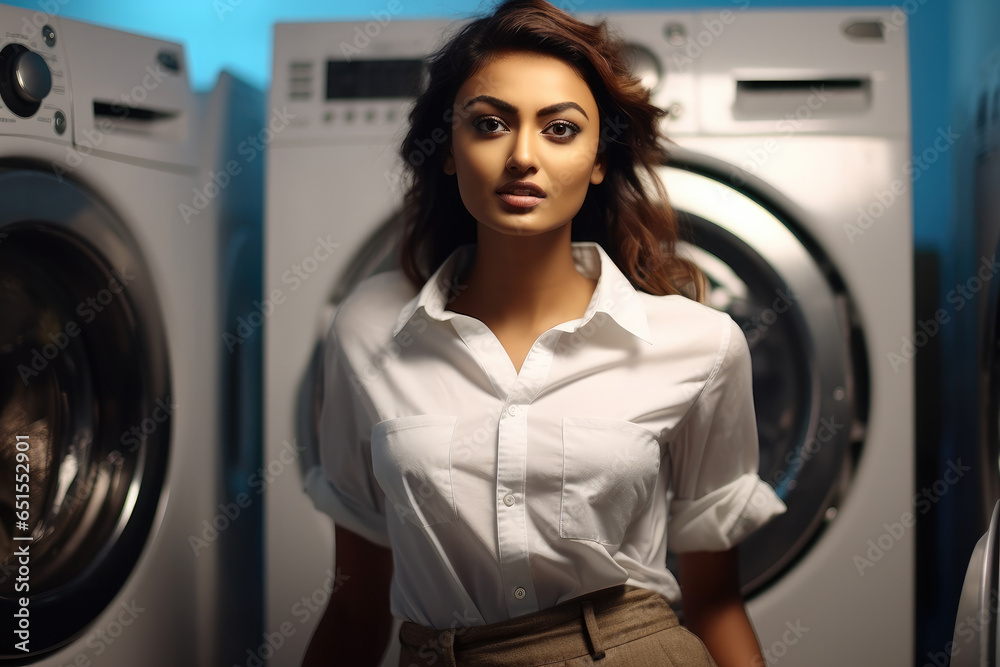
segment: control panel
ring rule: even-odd
[[[378,138],[389,141],[401,140],[410,107],[426,77],[425,58],[463,24],[459,21],[433,20],[394,20],[386,22],[304,23],[277,24],[275,32],[275,51],[271,103],[279,108],[285,104],[293,119],[280,141],[324,139],[365,142]],[[626,51],[632,70],[652,92],[655,104],[664,108],[669,129],[680,130],[683,123],[695,121],[690,113],[695,95],[692,72],[681,55],[694,20],[693,14],[675,14],[667,21],[637,17],[644,27],[639,36],[648,40],[630,42]],[[587,20],[600,19],[596,14]]]
[[[61,38],[59,18],[40,12],[31,12],[11,7],[0,7],[0,134],[11,134],[68,138],[70,100],[66,57]]]

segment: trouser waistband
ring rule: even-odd
[[[591,655],[594,660],[600,660],[608,649],[678,625],[678,619],[663,596],[653,591],[628,585],[621,585],[598,591],[566,601],[554,607],[488,625],[441,629],[432,628],[406,621],[402,625],[399,635],[400,643],[412,653],[426,659],[422,664],[452,667],[460,663],[515,665],[508,656],[531,655],[530,661],[523,664],[539,664],[564,659],[569,655]]]

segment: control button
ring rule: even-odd
[[[843,32],[849,37],[859,40],[884,40],[884,31],[883,24],[878,21],[855,21],[843,27]]]
[[[370,123],[374,122],[376,117],[376,113],[374,109],[370,109],[365,112],[365,118],[366,122]]]
[[[386,120],[391,123],[395,121],[396,117],[396,113],[394,109],[390,109],[386,111]]]
[[[29,51],[25,51],[17,56],[14,62],[14,71],[16,82],[15,91],[26,101],[30,103],[38,103],[51,92],[52,80],[50,71],[44,59],[36,53]]]
[[[526,595],[526,590],[522,587],[517,587],[514,591],[514,595],[518,600],[523,599]]]
[[[354,118],[354,114],[353,110],[347,110],[344,115],[345,120],[348,122],[353,122]]]
[[[49,47],[53,47],[56,42],[56,34],[53,28],[49,25],[45,25],[42,29],[42,36],[45,44]]]
[[[56,111],[54,115],[54,127],[55,131],[59,136],[65,133],[67,126],[66,117],[62,111]]]
[[[166,69],[177,74],[180,70],[180,59],[177,53],[169,50],[159,51],[157,55],[157,61]]]
[[[52,90],[52,75],[45,60],[39,55],[20,44],[9,44],[0,50],[0,97],[11,112],[22,118],[31,117],[39,110],[42,100]]]
[[[675,23],[669,23],[664,29],[664,34],[669,44],[673,46],[683,46],[686,42],[686,30],[683,24]]]
[[[326,111],[324,114],[324,121],[325,123],[329,123],[333,121],[335,119],[335,115],[333,111]]]
[[[508,414],[511,416],[517,416],[518,412],[518,409],[516,405],[510,405],[507,410]]]
[[[512,494],[508,494],[504,496],[503,501],[505,505],[509,507],[513,505],[515,501],[515,499],[513,495]]]

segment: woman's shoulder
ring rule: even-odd
[[[722,354],[738,355],[748,351],[744,332],[728,313],[682,295],[658,296],[640,292],[654,344],[666,345],[675,350],[682,347],[693,354],[700,352],[710,358]]]
[[[416,295],[417,291],[408,280],[402,270],[392,270],[374,274],[358,282],[337,307],[332,325],[339,339],[368,340],[380,340],[387,336],[391,337],[396,320],[404,306]]]

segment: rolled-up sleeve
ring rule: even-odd
[[[724,328],[718,355],[702,390],[676,429],[669,445],[670,460],[671,496],[668,524],[668,547],[675,552],[726,550],[739,543],[755,530],[787,509],[770,486],[758,477],[759,451],[753,399],[750,352],[743,332],[730,318],[728,327]]]
[[[320,457],[323,479],[314,471],[307,485],[326,484],[321,493],[310,492],[318,507],[331,516],[336,523],[377,544],[390,546],[386,525],[385,496],[374,475],[372,464],[370,439],[372,425],[361,395],[364,386],[351,378],[357,378],[337,336],[337,322],[335,318],[327,337],[324,352],[324,391],[319,430]]]

